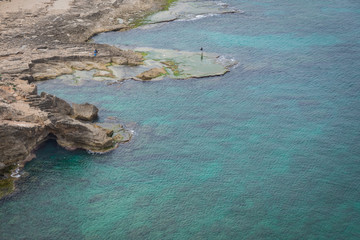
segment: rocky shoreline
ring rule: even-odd
[[[141,19],[149,14],[166,8],[172,0],[82,0],[78,1],[60,0],[39,1],[39,5],[33,5],[31,1],[14,0],[10,2],[0,1],[0,154],[0,198],[11,193],[14,189],[14,182],[16,178],[12,173],[34,157],[34,152],[40,144],[50,139],[55,139],[59,145],[71,150],[79,148],[89,150],[93,152],[105,152],[113,149],[120,143],[129,139],[120,137],[111,131],[92,123],[97,113],[95,106],[88,104],[72,106],[58,97],[45,93],[38,94],[34,81],[49,79],[64,74],[68,74],[78,70],[89,70],[93,69],[106,70],[109,64],[128,65],[138,65],[142,63],[143,59],[141,55],[132,51],[125,51],[107,45],[97,44],[86,42],[94,35],[101,32],[117,30],[126,30],[136,25],[136,19]],[[99,50],[99,55],[95,57],[92,55],[95,48]]]

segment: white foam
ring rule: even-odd
[[[215,16],[220,14],[208,13],[210,14],[202,14],[194,16],[190,16],[192,17],[188,16],[187,18],[184,18],[176,20],[177,21],[195,21],[203,18]]]
[[[20,173],[18,172],[20,172],[20,168],[17,168],[12,172],[11,177],[16,178],[17,178],[21,177]]]
[[[100,155],[108,153],[106,152],[95,152],[90,150],[86,150],[87,153],[93,155]]]
[[[216,2],[216,5],[226,7],[228,6],[228,4],[223,2]]]
[[[234,58],[228,58],[225,56],[219,56],[216,60],[218,63],[228,68],[235,67],[238,65],[238,61]]]

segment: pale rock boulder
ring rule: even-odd
[[[150,80],[161,76],[166,74],[167,73],[165,69],[163,68],[154,68],[140,74],[135,77],[142,80]]]
[[[74,114],[74,118],[80,120],[88,121],[92,121],[98,118],[98,111],[99,111],[97,107],[93,105],[88,103],[80,104],[73,103],[72,105]]]

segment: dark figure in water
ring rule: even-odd
[[[98,51],[96,48],[94,51],[94,57],[98,56],[97,55]]]
[[[201,60],[203,60],[203,48],[202,47],[200,48],[201,54]]]

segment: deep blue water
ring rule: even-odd
[[[147,29],[137,29],[126,32],[101,34],[94,38],[96,42],[135,47],[141,46],[196,51],[201,48],[239,61],[239,65],[222,77],[182,80],[166,80],[155,82],[143,82],[127,81],[122,84],[108,85],[103,82],[89,81],[83,86],[66,86],[55,80],[39,83],[39,91],[46,91],[72,102],[90,102],[100,107],[100,122],[113,115],[136,133],[132,141],[105,155],[92,155],[80,150],[68,153],[51,141],[37,152],[37,157],[24,168],[28,175],[19,185],[20,193],[0,203],[0,239],[338,239],[360,239],[360,2],[354,0],[304,1],[244,0],[225,0],[231,5],[246,12],[242,14],[230,14],[214,16],[193,21],[174,22]]]

